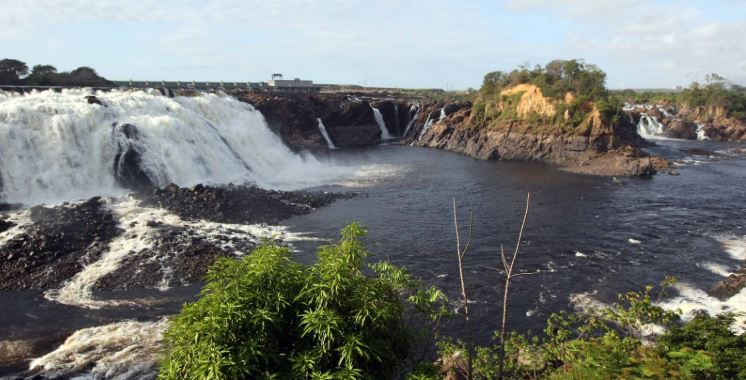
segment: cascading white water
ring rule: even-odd
[[[421,140],[433,122],[434,122],[432,118],[431,119],[432,113],[433,112],[429,113],[424,124],[420,134],[418,137],[418,140]]]
[[[653,139],[660,138],[664,133],[664,126],[653,116],[642,114],[639,121],[637,125],[637,131],[640,136],[646,139]]]
[[[413,110],[415,111],[414,115],[408,123],[402,136],[405,137],[407,136],[410,130],[414,124],[415,123],[420,111],[420,109],[418,105],[411,105],[410,108],[409,114],[411,115]]]
[[[263,116],[250,105],[223,94],[208,94],[192,97],[165,97],[156,90],[131,92],[117,90],[93,93],[89,90],[64,90],[60,92],[47,91],[18,95],[3,94],[0,98],[0,172],[2,187],[0,195],[8,202],[32,203],[76,199],[97,195],[116,195],[124,192],[115,179],[114,163],[121,146],[132,146],[141,155],[141,167],[156,184],[161,186],[172,182],[182,186],[204,183],[250,182],[265,187],[294,189],[327,183],[351,174],[351,168],[328,165],[309,155],[295,154],[268,128]],[[127,137],[120,127],[126,123],[135,125],[137,137],[133,139]],[[104,105],[90,104],[83,98],[87,95],[95,95]]]
[[[372,109],[374,113],[374,116],[375,120],[379,127],[381,131],[381,139],[383,140],[387,140],[392,138],[386,126],[385,122],[381,113],[379,109],[376,108],[371,106]]]
[[[704,125],[702,124],[697,124],[696,134],[698,140],[707,140],[710,138],[708,138],[704,129]]]
[[[321,134],[325,140],[329,149],[336,149],[336,147],[330,138],[321,118],[317,118],[318,127]]]

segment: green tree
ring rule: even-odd
[[[28,74],[28,66],[23,62],[18,60],[12,59],[2,59],[0,62],[0,84],[19,84],[21,80],[19,78],[27,74]]]
[[[174,318],[166,336],[169,351],[159,370],[159,379],[386,379],[402,369],[404,361],[412,352],[418,333],[430,334],[405,324],[405,313],[417,316],[420,326],[433,326],[441,316],[447,314],[446,300],[442,293],[432,288],[426,289],[402,269],[385,261],[368,267],[374,276],[365,276],[364,258],[369,255],[360,240],[367,233],[360,225],[352,224],[342,230],[341,239],[338,243],[319,247],[317,264],[308,267],[292,262],[289,248],[267,243],[240,260],[220,259],[209,271],[206,284],[198,301],[188,305]]]

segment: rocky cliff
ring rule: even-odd
[[[595,106],[589,105],[588,115],[577,127],[569,129],[553,121],[556,114],[557,104],[543,96],[538,88],[528,85],[504,91],[503,95],[517,98],[515,104],[498,103],[496,113],[502,115],[510,111],[514,117],[492,118],[486,123],[481,119],[485,116],[475,114],[471,102],[440,105],[432,104],[423,109],[424,119],[410,139],[412,145],[436,148],[461,153],[484,160],[521,160],[540,161],[560,166],[569,171],[588,174],[610,175],[648,176],[667,166],[665,160],[649,155],[638,149],[646,143],[636,134],[635,125],[629,119],[619,120],[614,124],[604,122]],[[566,97],[567,103],[573,100],[571,94]],[[571,115],[564,113],[564,119],[569,119]]]
[[[416,100],[389,98],[385,99],[367,98],[350,95],[326,94],[260,94],[247,92],[231,94],[239,99],[251,104],[263,114],[271,128],[278,133],[286,144],[295,149],[325,149],[328,145],[324,138],[319,125],[319,118],[323,124],[334,146],[342,148],[371,146],[380,144],[382,140],[382,131],[375,118],[373,108],[379,109],[388,134],[394,137],[401,137],[414,114],[411,109]]]

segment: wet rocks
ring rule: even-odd
[[[16,224],[10,221],[6,220],[1,216],[0,217],[0,233],[4,232],[9,229],[15,226]]]
[[[746,285],[746,268],[741,268],[724,280],[720,281],[710,289],[710,294],[722,300],[728,299],[741,291]]]
[[[693,121],[686,120],[679,118],[668,118],[664,120],[663,125],[665,126],[665,130],[664,134],[666,137],[680,139],[697,140],[697,126]]]
[[[83,203],[50,207],[36,206],[28,211],[33,222],[27,229],[0,248],[0,286],[2,290],[31,288],[38,289],[46,289],[56,287],[79,272],[86,263],[96,260],[106,248],[109,241],[120,233],[116,220],[100,198],[93,198]]]
[[[338,147],[347,148],[377,145],[381,143],[381,131],[375,119],[373,110],[368,102],[360,101],[355,101],[342,104],[339,109],[323,117],[322,120],[334,143]]]
[[[146,187],[151,187],[155,184],[142,165],[141,151],[138,144],[139,132],[136,126],[126,123],[118,125],[114,123],[113,128],[113,133],[118,135],[117,143],[118,147],[117,153],[114,159],[113,168],[116,180],[121,186],[131,189],[138,189]]]
[[[94,104],[106,107],[106,105],[99,99],[96,96],[90,95],[86,96],[85,95],[85,100],[86,100],[88,104]]]
[[[308,213],[314,208],[328,205],[341,195],[330,193],[299,193],[265,190],[254,186],[232,185],[217,187],[198,185],[191,188],[182,188],[172,184],[160,189],[140,192],[138,196],[144,205],[164,208],[173,212],[185,219],[193,220],[201,219],[224,223],[256,224],[260,223],[275,224],[294,215],[298,215]]]

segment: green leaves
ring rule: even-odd
[[[368,232],[358,224],[352,224],[342,229],[340,242],[318,248],[318,262],[309,268],[292,262],[289,248],[266,242],[241,260],[220,259],[210,268],[199,301],[185,306],[175,318],[165,336],[169,351],[161,365],[159,379],[251,379],[255,378],[300,379],[369,379],[388,378],[400,370],[414,343],[414,328],[404,323],[405,312],[410,311],[410,316],[436,322],[446,308],[447,298],[436,288],[426,289],[403,269],[387,262],[370,265],[376,276],[370,277],[363,274],[364,259],[369,255],[360,239]]]

